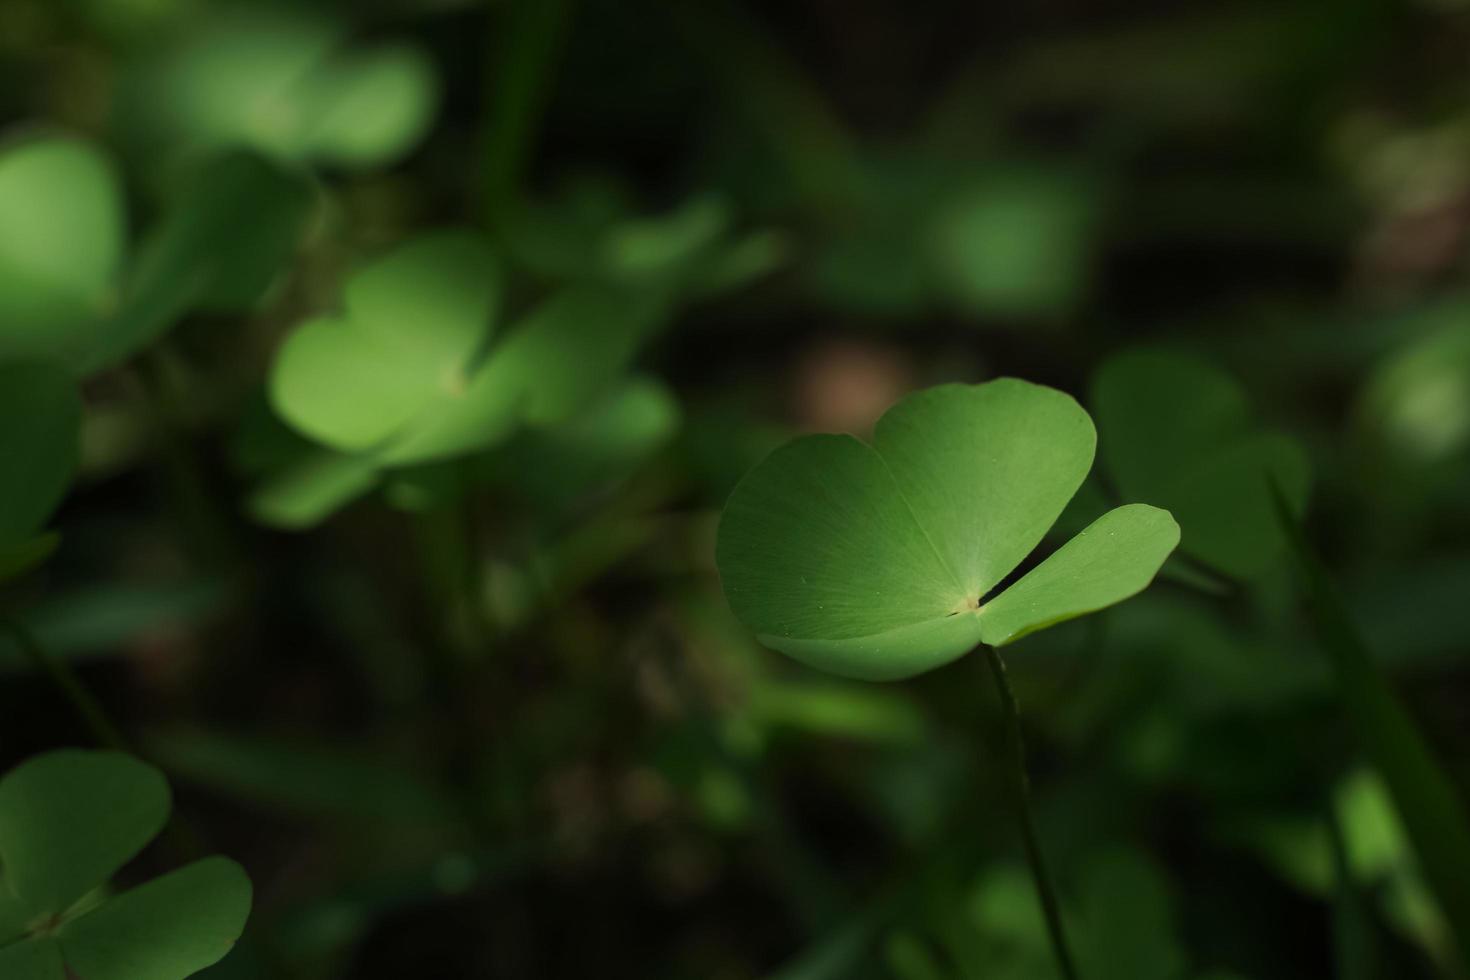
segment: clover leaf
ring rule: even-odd
[[[0,858],[5,873],[0,885],[0,975],[10,980],[182,980],[225,957],[242,931],[251,905],[251,885],[242,868],[223,857],[206,858],[113,897],[96,892],[162,830],[170,809],[170,793],[161,772],[129,756],[115,752],[60,750],[31,759],[0,779]]]
[[[368,266],[347,282],[341,314],[315,319],[298,328],[279,352],[271,377],[271,400],[279,415],[302,434],[336,451],[369,456],[381,467],[398,467],[455,457],[503,442],[522,425],[556,425],[606,390],[630,358],[659,308],[619,290],[591,284],[568,287],[535,307],[492,346],[493,314],[500,289],[497,267],[487,244],[470,233],[445,231],[415,239]]]
[[[1092,465],[1096,435],[1088,415],[1069,395],[1013,378],[976,385],[944,385],[908,396],[879,419],[871,446],[847,435],[804,436],[777,450],[743,479],[727,502],[718,533],[717,560],[730,606],[764,644],[824,670],[866,679],[898,679],[940,666],[982,643],[1001,646],[1047,626],[1114,604],[1144,589],[1178,541],[1178,527],[1166,510],[1132,504],[1108,512],[999,594],[990,594],[1036,547],[1081,483]]]
[[[1102,431],[1102,462],[1121,494],[1170,509],[1183,528],[1181,551],[1234,578],[1246,578],[1264,569],[1281,554],[1284,546],[1270,495],[1270,479],[1278,482],[1294,510],[1301,511],[1311,478],[1303,450],[1289,437],[1261,429],[1255,422],[1247,396],[1231,376],[1203,360],[1166,350],[1140,349],[1114,356],[1101,366],[1092,380],[1092,403]]]
[[[675,294],[707,295],[739,287],[773,270],[786,257],[787,245],[781,235],[769,230],[735,234],[733,210],[719,197],[698,197],[685,202],[665,214],[642,217],[634,209],[630,194],[614,181],[586,177],[569,185],[560,195],[547,202],[527,204],[511,215],[506,230],[507,245],[515,261],[545,278],[600,281]]]
[[[0,320],[0,351],[9,357],[72,360],[84,354],[101,327],[121,270],[126,243],[120,182],[108,159],[84,141],[63,137],[44,137],[25,140],[0,153]]]
[[[248,147],[278,159],[319,162],[351,169],[390,164],[416,146],[430,125],[439,95],[439,83],[431,60],[415,45],[396,43],[357,48],[349,45],[343,26],[302,11],[237,9],[223,17],[214,17],[179,42],[156,50],[134,67],[122,86],[122,109],[131,131],[147,139],[149,147],[184,152],[210,148]]]
[[[311,190],[299,177],[249,154],[233,153],[203,161],[182,183],[183,192],[146,235],[133,261],[128,260],[120,180],[105,155],[89,143],[66,137],[42,137],[22,142],[0,154],[0,329],[0,356],[9,359],[54,361],[86,374],[119,362],[162,335],[189,311],[242,312],[257,302],[293,249],[311,204]]]
[[[0,366],[0,582],[44,558],[54,546],[55,537],[38,535],[70,485],[78,463],[81,414],[81,401],[72,380],[58,369],[42,365],[18,363]]]
[[[271,381],[272,401],[284,419],[312,439],[345,452],[363,452],[380,448],[440,396],[451,396],[466,388],[475,357],[489,338],[499,287],[496,265],[487,244],[468,232],[443,232],[417,238],[363,269],[347,281],[341,314],[313,319],[295,330],[278,355]]]

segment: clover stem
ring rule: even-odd
[[[555,82],[559,58],[570,26],[572,0],[514,0],[495,27],[500,42],[486,81],[488,109],[482,148],[481,173],[482,210],[485,221],[493,232],[499,233],[508,212],[515,203],[521,188],[521,181]]]
[[[9,635],[22,652],[36,668],[46,674],[70,704],[100,744],[120,752],[130,752],[127,742],[108,717],[101,705],[82,683],[68,663],[49,654],[28,627],[17,621],[8,618],[0,620],[0,629]]]
[[[166,489],[192,559],[206,570],[218,570],[229,566],[235,553],[229,516],[221,507],[211,487],[206,469],[190,442],[186,419],[188,413],[176,385],[166,347],[161,345],[136,359],[136,377],[143,394],[160,455]]]
[[[1005,664],[995,648],[987,644],[981,644],[993,677],[1002,707],[1006,749],[1012,769],[1012,797],[1029,867],[1045,919],[1050,940],[1060,973],[1067,980],[1077,980],[1078,976],[1065,935],[1059,903],[1048,872],[1031,810],[1029,780],[1026,768],[1018,704],[1008,682]]]

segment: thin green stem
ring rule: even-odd
[[[117,727],[113,724],[98,701],[85,687],[67,662],[49,655],[32,631],[22,623],[9,618],[0,620],[0,629],[10,636],[16,645],[38,670],[47,675],[82,720],[98,743],[120,752],[130,753],[131,749]]]
[[[1018,705],[1009,684],[1004,663],[996,649],[988,644],[982,644],[1001,702],[1007,752],[1012,763],[1013,799],[1027,859],[1046,922],[1051,943],[1060,973],[1065,980],[1077,980],[1078,975],[1065,935],[1059,903],[1048,872],[1036,829],[1030,803],[1029,779],[1026,768]]]
[[[1320,644],[1335,671],[1341,704],[1368,758],[1383,778],[1428,886],[1448,924],[1455,956],[1461,964],[1470,963],[1470,819],[1458,784],[1442,766],[1424,732],[1375,659],[1329,573],[1310,542],[1278,483],[1270,481],[1278,522],[1301,575]]]
[[[482,207],[485,220],[492,231],[499,231],[499,225],[519,195],[521,182],[554,83],[555,71],[571,19],[571,0],[512,0],[504,20],[495,25],[502,41],[486,82],[488,106],[482,147],[481,182]]]
[[[138,382],[143,392],[160,451],[173,506],[194,560],[207,569],[218,569],[230,564],[234,551],[230,521],[212,491],[205,468],[189,442],[185,419],[186,411],[175,387],[164,348],[158,347],[139,357],[136,364]]]

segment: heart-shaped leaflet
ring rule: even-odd
[[[30,759],[0,779],[0,853],[5,873],[0,882],[0,976],[10,980],[182,980],[224,958],[241,934],[251,907],[252,887],[241,866],[220,856],[205,858],[116,895],[100,888],[165,827],[172,801],[163,774],[141,761],[113,751],[59,750]]]
[[[890,409],[877,424],[872,445],[838,434],[797,438],[756,466],[732,492],[720,524],[716,555],[727,597],[737,616],[757,632],[762,643],[821,669],[863,679],[900,679],[940,666],[982,643],[1000,646],[1039,629],[1113,604],[1144,589],[1178,542],[1179,530],[1169,512],[1139,503],[1108,512],[997,596],[988,595],[1035,549],[1093,465],[1096,437],[1090,418],[1070,395],[1008,377],[980,385],[945,385],[911,395]]]

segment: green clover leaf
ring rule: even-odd
[[[524,205],[511,215],[506,229],[507,245],[514,259],[531,271],[550,279],[603,281],[648,290],[705,295],[736,289],[771,271],[785,259],[788,248],[783,236],[768,230],[735,234],[733,210],[720,198],[709,196],[690,199],[667,213],[645,217],[634,210],[630,192],[607,179],[587,178],[573,183],[551,201]]]
[[[0,366],[0,582],[44,559],[55,546],[55,536],[39,534],[68,488],[78,466],[81,413],[81,400],[71,379],[59,369],[43,365],[19,363]]]
[[[107,157],[94,145],[67,137],[45,136],[22,141],[0,155],[0,359],[53,361],[85,374],[117,363],[159,337],[190,311],[241,312],[255,304],[293,250],[313,199],[309,186],[298,176],[241,152],[205,160],[182,183],[183,191],[145,238],[134,261],[128,262],[121,182]]]
[[[1106,469],[1122,495],[1170,509],[1183,527],[1181,551],[1234,578],[1247,578],[1261,571],[1282,554],[1284,545],[1270,495],[1268,475],[1278,482],[1295,512],[1301,513],[1311,478],[1305,454],[1291,438],[1258,428],[1245,393],[1230,375],[1197,358],[1162,350],[1140,349],[1117,355],[1101,365],[1092,382],[1092,403],[1102,431],[1101,456]]]
[[[270,396],[277,413],[296,430],[334,451],[370,457],[380,469],[448,459],[496,445],[523,425],[549,426],[561,423],[608,389],[623,369],[659,313],[660,305],[607,286],[583,283],[560,291],[531,310],[492,348],[493,313],[500,290],[497,267],[489,247],[472,233],[436,232],[407,243],[357,273],[346,283],[342,313],[309,321],[294,332],[279,353],[271,375]]]
[[[0,779],[0,857],[5,873],[0,885],[0,975],[10,980],[61,980],[72,975],[90,980],[182,980],[226,956],[243,929],[251,903],[251,884],[240,866],[223,857],[208,857],[116,896],[100,896],[96,891],[163,829],[170,809],[170,793],[161,772],[133,758],[116,752],[60,750],[31,759]]]
[[[366,168],[391,164],[418,144],[431,123],[439,97],[439,82],[432,62],[418,46],[399,43],[360,48],[349,47],[343,28],[324,18],[299,11],[238,9],[223,17],[216,16],[175,44],[153,52],[132,69],[122,88],[122,109],[131,130],[156,148],[183,153],[214,148],[247,147],[277,159],[318,162],[346,168]]]
[[[341,314],[308,321],[294,332],[279,353],[271,379],[272,400],[281,416],[305,435],[332,448],[349,452],[379,450],[440,397],[455,397],[467,387],[475,356],[488,340],[493,327],[492,313],[500,290],[495,262],[489,246],[468,232],[441,232],[416,239],[366,267],[347,281]]]
[[[119,178],[108,160],[89,143],[65,137],[43,137],[23,141],[0,153],[0,298],[0,352],[9,358],[74,360],[84,355],[101,329],[122,268],[125,246],[125,226]]]
[[[717,560],[730,606],[765,644],[820,669],[869,680],[902,678],[940,666],[980,644],[1003,645],[1045,627],[1116,603],[1144,589],[1178,541],[1178,528],[1168,512],[1138,503],[1111,510],[998,595],[989,595],[1039,543],[1091,468],[1096,439],[1090,418],[1072,398],[1058,391],[1013,378],[976,385],[945,385],[911,395],[882,416],[870,446],[850,436],[818,435],[800,438],[777,450],[748,474],[731,494],[718,529]]]

